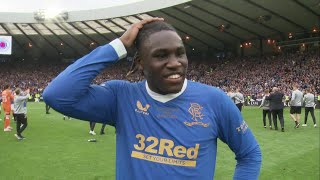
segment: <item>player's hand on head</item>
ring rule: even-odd
[[[142,20],[139,22],[132,24],[128,30],[119,38],[122,42],[126,48],[130,48],[133,44],[136,38],[139,31],[143,26],[143,25],[147,24],[151,22],[158,21],[162,21],[165,19],[161,18],[155,17],[154,18],[150,18]]]

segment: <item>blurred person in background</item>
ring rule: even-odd
[[[299,128],[300,124],[299,122],[300,122],[301,109],[302,107],[303,94],[298,88],[298,84],[294,84],[292,85],[293,89],[291,97],[290,106],[290,117],[294,120],[295,124],[294,128]]]
[[[4,88],[4,90],[2,92],[2,107],[4,111],[4,131],[7,132],[12,130],[13,129],[10,125],[10,117],[12,109],[11,108],[11,103],[14,99],[14,97],[12,93],[11,89],[9,85],[5,85]]]
[[[263,125],[265,129],[266,127],[266,115],[268,118],[269,124],[269,128],[272,129],[271,117],[270,104],[269,100],[265,99],[270,95],[269,90],[268,88],[266,91],[265,89],[264,95],[262,99],[261,105],[258,107],[263,109]]]
[[[92,135],[96,135],[96,133],[94,131],[96,123],[93,121],[89,121],[90,129],[89,134]],[[102,123],[102,124],[100,132],[100,136],[101,135],[105,134],[105,131],[106,123]]]
[[[245,102],[243,94],[240,92],[240,88],[237,88],[236,90],[235,97],[235,101],[234,101],[236,105],[240,111],[240,112],[242,111],[243,103]]]
[[[307,125],[307,121],[309,112],[310,112],[314,125],[314,127],[317,127],[316,120],[314,113],[314,110],[316,106],[315,99],[315,97],[311,92],[309,88],[306,89],[306,94],[304,96],[303,100],[305,108],[305,113],[304,124],[301,126],[306,127]]]
[[[49,109],[50,111],[50,106],[46,103],[45,104],[46,114],[50,114]]]
[[[270,109],[272,114],[274,126],[275,130],[278,130],[277,122],[277,118],[279,119],[281,127],[281,131],[284,132],[284,120],[283,113],[285,97],[284,98],[284,93],[280,92],[279,88],[277,87],[273,87],[272,92],[269,96],[265,98],[265,100],[269,100],[270,104]]]
[[[14,114],[16,121],[16,128],[17,132],[15,135],[15,136],[18,140],[22,140],[26,138],[23,135],[22,137],[22,133],[26,128],[28,124],[27,121],[27,109],[26,104],[29,97],[30,90],[28,88],[24,93],[20,88],[16,88],[15,90],[14,103]]]

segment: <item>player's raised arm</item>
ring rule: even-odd
[[[44,101],[55,110],[69,116],[81,119],[88,120],[88,119],[100,122],[113,118],[113,109],[116,105],[114,87],[119,85],[116,83],[112,83],[109,85],[104,86],[90,85],[93,79],[108,66],[113,63],[126,56],[127,54],[126,48],[128,48],[132,46],[140,29],[142,28],[144,24],[154,21],[162,20],[162,18],[150,18],[139,22],[132,25],[121,37],[103,46],[98,47],[90,53],[79,59],[58,75],[48,86],[43,93]]]

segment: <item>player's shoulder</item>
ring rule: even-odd
[[[100,86],[106,87],[114,89],[126,89],[130,88],[129,89],[141,86],[142,85],[144,81],[136,82],[132,82],[125,80],[108,80],[110,81],[106,81],[100,84]]]
[[[188,87],[189,87],[191,91],[199,92],[199,93],[204,95],[207,96],[215,96],[213,97],[220,96],[226,96],[226,93],[220,89],[216,87],[201,83],[197,82],[195,82],[188,80]]]
[[[122,80],[110,80],[106,81],[100,84],[100,86],[113,86],[111,87],[116,86],[121,86],[127,83],[128,83],[128,81]]]

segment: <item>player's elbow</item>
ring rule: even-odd
[[[61,113],[63,113],[67,115],[70,110],[72,110],[74,103],[75,105],[78,101],[78,100],[75,95],[73,97],[71,92],[62,87],[64,86],[56,83],[51,83],[50,85],[46,87],[43,93],[43,98],[44,102],[52,108]]]
[[[244,155],[243,155],[236,157],[237,162],[240,163],[258,164],[261,164],[262,159],[262,155],[261,150],[259,145],[256,145],[256,146]]]
[[[260,165],[262,161],[262,155],[261,150],[259,144],[253,151],[253,153],[257,162],[259,162]]]
[[[64,94],[60,91],[57,91],[56,89],[49,85],[44,91],[43,94],[43,99],[45,103],[54,109],[58,111],[60,111],[64,109],[64,107],[60,106],[65,103],[61,103],[61,99],[65,99],[62,94]]]
[[[234,179],[239,180],[256,180],[259,178],[261,166],[262,158],[261,151],[259,146],[256,146],[253,150],[246,154],[244,157],[237,159],[237,163],[235,172],[234,177]]]
[[[42,96],[43,96],[43,99],[45,103],[52,107],[53,107],[54,104],[56,104],[55,101],[56,97],[55,99],[55,94],[51,87],[49,87],[45,88],[45,89]]]
[[[247,154],[247,157],[253,161],[259,163],[261,163],[262,159],[262,155],[261,150],[259,145],[257,145],[251,152]]]

